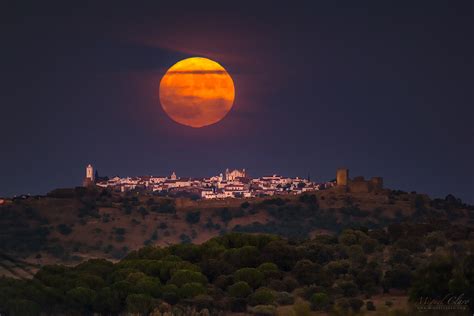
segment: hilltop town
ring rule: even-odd
[[[218,176],[205,179],[179,178],[175,173],[168,177],[107,178],[98,176],[92,166],[88,166],[84,183],[82,187],[56,189],[43,196],[21,196],[0,199],[0,226],[6,242],[0,245],[0,252],[12,258],[20,258],[29,264],[40,265],[57,262],[76,263],[91,257],[114,259],[120,259],[130,251],[146,245],[164,246],[172,244],[187,243],[201,244],[214,237],[232,232],[259,233],[269,233],[291,238],[307,238],[321,235],[330,236],[350,227],[364,227],[371,230],[380,229],[403,222],[415,223],[430,223],[442,226],[451,234],[466,238],[474,226],[474,208],[451,195],[442,198],[432,199],[424,194],[384,188],[382,177],[364,178],[360,176],[350,177],[348,169],[342,168],[337,170],[334,181],[318,183],[305,179],[274,176],[249,179],[245,170],[232,170]],[[0,263],[0,275],[16,275],[17,271],[11,260],[5,257]],[[238,191],[230,188],[239,187],[245,188]],[[257,196],[265,191],[267,195]]]
[[[369,181],[360,175],[350,180],[348,168],[341,168],[337,170],[335,181],[319,182],[312,181],[308,178],[294,178],[281,176],[276,174],[254,178],[249,177],[246,169],[226,169],[224,173],[206,178],[178,177],[174,171],[170,176],[152,176],[120,177],[116,176],[112,178],[100,177],[91,164],[86,167],[86,175],[83,182],[84,187],[94,186],[111,189],[116,192],[145,191],[164,194],[180,194],[205,199],[247,198],[266,197],[277,195],[294,195],[326,189],[334,187],[354,193],[366,193],[383,189],[383,177],[372,177]]]
[[[236,169],[232,170],[226,169],[225,172],[218,175],[206,178],[200,178],[180,177],[174,172],[169,176],[153,176],[121,177],[116,176],[111,178],[105,177],[100,177],[94,171],[93,166],[89,164],[86,168],[86,176],[83,182],[84,186],[96,186],[102,188],[108,188],[118,192],[125,192],[133,190],[140,191],[146,191],[167,194],[187,194],[197,198],[208,199],[245,198],[260,197],[278,195],[293,195],[307,192],[320,190],[334,186],[334,182],[315,183],[308,178],[298,178],[284,177],[276,174],[254,178],[250,177],[245,169]]]

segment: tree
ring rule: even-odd
[[[327,264],[324,266],[324,270],[333,275],[336,277],[342,274],[346,274],[349,270],[350,266],[350,261],[348,260],[339,260],[337,261],[332,261]]]
[[[318,263],[313,263],[312,260],[304,259],[297,262],[292,271],[297,280],[302,284],[311,284],[315,283],[318,279],[321,267]]]
[[[353,282],[351,281],[347,281],[341,280],[336,283],[336,289],[338,289],[344,297],[352,297],[356,296],[359,292],[357,285]]]
[[[86,311],[92,311],[92,306],[96,297],[96,292],[88,288],[81,287],[77,287],[70,290],[66,293],[66,299],[69,304],[79,310]]]
[[[123,280],[112,284],[111,288],[118,296],[120,300],[120,301],[124,301],[128,295],[132,292],[133,287],[131,283],[127,281]]]
[[[207,284],[208,281],[206,277],[202,273],[188,270],[179,270],[175,273],[174,273],[169,281],[169,284],[173,284],[179,287],[180,287],[187,283],[194,282],[199,283],[203,285]]]
[[[281,270],[286,271],[290,271],[297,260],[297,255],[296,248],[293,246],[288,244],[288,242],[283,240],[275,240],[270,242],[263,248],[261,256],[262,260],[275,263]]]
[[[370,238],[366,238],[361,241],[361,245],[363,249],[366,254],[370,254],[374,252],[377,246],[379,245],[376,239]]]
[[[192,298],[196,296],[206,294],[206,289],[203,285],[203,284],[196,282],[191,282],[183,285],[178,291],[180,297],[185,299]]]
[[[241,281],[245,282],[250,286],[255,289],[256,288],[260,285],[264,278],[264,274],[257,269],[253,268],[244,268],[237,270],[234,274],[234,278],[237,282]]]
[[[275,264],[271,262],[264,262],[266,263],[262,263],[257,269],[262,272],[264,273],[267,272],[273,272],[278,271],[278,266]]]
[[[450,293],[449,292],[449,282],[452,278],[453,265],[450,258],[442,257],[438,257],[421,268],[415,273],[413,283],[410,292],[410,298],[415,301],[422,297],[427,297],[435,299],[439,299]]]
[[[250,305],[254,306],[257,305],[267,305],[271,304],[275,301],[275,297],[272,290],[265,288],[259,288],[259,289],[249,296],[248,300]]]
[[[144,294],[131,294],[127,296],[126,302],[127,310],[132,313],[139,313],[147,315],[151,309],[152,307],[152,297],[148,295]]]
[[[251,294],[252,293],[252,289],[247,283],[243,281],[239,281],[228,287],[227,291],[231,297],[240,298],[245,298]]]
[[[96,297],[94,301],[93,307],[94,311],[99,312],[103,314],[113,314],[118,313],[122,310],[121,301],[119,295],[117,292],[108,287],[104,287],[98,292]]]
[[[7,302],[8,314],[10,315],[35,316],[40,314],[40,306],[34,302],[30,300],[22,299],[14,299]]]
[[[146,276],[138,280],[135,285],[135,291],[140,294],[145,294],[156,298],[160,296],[161,292],[161,286],[159,278]]]
[[[260,252],[257,247],[248,245],[238,248],[227,249],[223,255],[224,260],[237,268],[245,267],[254,266],[258,263],[257,260]]]
[[[340,243],[344,245],[349,246],[354,245],[358,243],[358,237],[356,233],[356,231],[349,229],[348,230],[344,230],[339,236],[338,238]]]
[[[412,275],[411,271],[408,266],[403,264],[399,264],[394,266],[391,270],[386,270],[382,283],[385,291],[387,291],[391,288],[400,289],[406,289],[410,287],[412,280]]]

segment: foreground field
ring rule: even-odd
[[[474,244],[472,237],[473,229],[466,228],[467,236],[450,235],[446,227],[433,224],[397,224],[384,229],[347,229],[335,236],[322,235],[312,239],[288,239],[273,235],[263,235],[232,233],[213,238],[201,244],[178,244],[165,247],[148,246],[131,252],[123,259],[115,263],[102,259],[92,259],[75,266],[53,265],[41,267],[33,278],[24,280],[9,278],[0,279],[0,312],[12,315],[38,315],[42,313],[54,315],[130,314],[153,315],[319,315],[416,315],[420,307],[427,308],[430,313],[440,305],[436,301],[451,295],[453,300],[443,302],[450,311],[450,315],[468,315],[473,306],[470,298],[474,297]]]

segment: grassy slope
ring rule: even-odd
[[[314,192],[317,202],[311,201],[302,202],[300,196],[281,196],[282,200],[248,199],[229,199],[222,201],[171,199],[143,194],[128,196],[117,194],[103,196],[98,192],[81,196],[47,197],[35,199],[20,200],[0,207],[1,216],[0,225],[6,240],[18,241],[17,245],[6,245],[1,251],[15,258],[22,258],[28,262],[41,265],[60,262],[65,263],[75,263],[90,258],[98,258],[118,259],[130,250],[138,249],[145,244],[154,244],[162,246],[178,243],[187,240],[196,243],[202,243],[223,232],[237,229],[241,231],[278,233],[290,236],[295,233],[301,233],[313,236],[320,233],[331,233],[348,226],[361,225],[379,225],[383,227],[389,223],[416,215],[420,208],[427,213],[439,213],[439,218],[448,217],[451,223],[469,221],[469,210],[460,205],[454,209],[441,212],[431,206],[430,199],[423,195],[396,192],[387,190],[374,194],[351,194],[332,189],[323,191]],[[200,211],[200,221],[191,225],[186,219],[186,213]],[[3,259],[0,274],[13,275],[8,262]],[[174,205],[175,213],[162,213],[166,202]],[[37,230],[42,228],[48,230],[49,234],[39,241]],[[80,214],[87,206],[94,211],[94,216]],[[321,220],[333,217],[337,223],[324,224]],[[59,225],[70,227],[70,233],[61,232]],[[242,202],[248,202],[250,206],[242,207]],[[120,234],[120,228],[124,228],[124,234]],[[153,197],[153,203],[148,200]]]

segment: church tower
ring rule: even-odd
[[[94,183],[94,172],[93,168],[91,164],[89,164],[86,168],[86,175],[83,182],[83,186],[85,187],[92,186]]]

